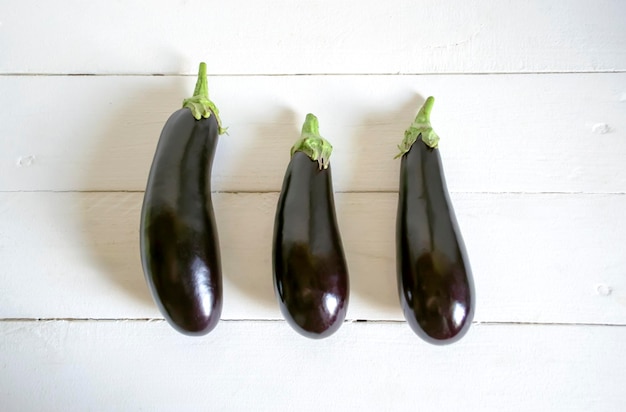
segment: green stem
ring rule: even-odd
[[[421,140],[428,146],[435,150],[438,146],[439,136],[434,131],[430,122],[430,115],[434,102],[434,97],[431,96],[426,99],[426,101],[419,111],[414,121],[405,132],[404,139],[398,147],[400,152],[396,157],[397,159],[409,151],[411,147],[418,139],[421,135]]]
[[[197,80],[193,96],[199,96],[203,97],[207,99],[209,98],[208,91],[207,69],[206,63],[201,62],[199,66],[199,71]]]
[[[199,68],[198,76],[193,96],[183,100],[183,108],[189,108],[197,121],[203,118],[209,118],[213,114],[217,121],[219,129],[219,134],[225,133],[226,129],[222,128],[221,121],[219,115],[219,111],[213,102],[209,98],[208,89],[207,70],[206,63],[201,62]]]
[[[332,145],[319,134],[319,123],[317,117],[309,113],[306,118],[302,128],[301,138],[295,143],[291,150],[291,155],[298,151],[301,151],[308,155],[313,161],[317,161],[320,169],[324,168],[324,169],[328,168],[329,162],[329,158],[332,152]]]

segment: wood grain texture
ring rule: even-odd
[[[626,335],[626,327],[476,325],[463,340],[452,346],[438,347],[421,342],[405,324],[345,323],[333,337],[322,341],[307,340],[293,332],[285,322],[222,322],[213,333],[202,338],[189,338],[175,333],[163,322],[90,322],[0,322],[0,368],[0,406],[5,411],[40,410],[57,411],[110,410],[142,410],[165,411],[194,410],[316,411],[323,410],[361,411],[412,411],[416,410],[519,411],[537,410],[564,411],[617,411],[623,406],[622,390],[626,359],[620,355]]]
[[[476,283],[477,299],[476,322],[509,322],[626,324],[626,279],[623,275],[626,259],[623,248],[626,243],[626,220],[622,218],[626,203],[625,195],[537,195],[453,194],[452,198],[465,240]],[[0,259],[3,263],[0,279],[3,289],[0,299],[0,318],[156,318],[161,317],[149,294],[139,260],[138,239],[139,214],[143,193],[47,193],[0,193]],[[272,284],[271,247],[277,193],[243,194],[217,193],[214,198],[222,255],[225,282],[223,319],[281,319]],[[402,320],[396,289],[395,254],[395,223],[397,193],[343,193],[336,195],[338,218],[350,271],[351,291],[348,319],[385,320]]]
[[[210,77],[210,90],[230,134],[221,138],[214,163],[213,188],[219,191],[279,191],[292,144],[298,137],[307,111],[319,116],[321,133],[335,146],[332,158],[336,191],[397,191],[399,162],[393,159],[403,135],[426,96],[433,95],[437,98],[431,121],[441,137],[440,145],[449,189],[454,192],[553,192],[626,193],[626,97],[626,73],[605,74],[450,76],[344,76]],[[5,108],[0,114],[0,191],[38,190],[71,191],[144,190],[152,158],[163,124],[193,89],[194,77],[9,76],[0,78],[0,105]]]
[[[0,73],[40,73],[153,74],[194,73],[198,61],[206,59],[211,73],[228,74],[365,73],[461,73],[620,71],[626,70],[626,28],[623,23],[626,7],[620,0],[577,0],[556,5],[537,0],[476,1],[471,3],[460,0],[424,1],[395,0],[388,2],[369,0],[291,2],[283,0],[266,1],[260,9],[254,0],[170,2],[166,1],[104,2],[85,3],[75,0],[57,0],[41,3],[30,0],[17,3],[1,2]],[[29,30],[24,30],[24,16],[28,16],[28,22]]]

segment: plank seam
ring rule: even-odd
[[[475,194],[498,195],[581,195],[592,196],[615,195],[617,196],[626,195],[626,192],[592,192],[570,191],[545,191],[541,192],[525,191],[451,191],[452,194]],[[107,193],[111,194],[120,193],[145,193],[145,190],[0,190],[0,194],[23,193]],[[215,194],[276,194],[281,192],[278,190],[217,190],[210,193]],[[397,194],[398,190],[335,190],[334,194],[366,194],[370,193],[391,194]]]
[[[591,71],[587,70],[575,71],[529,71],[485,72],[392,72],[370,73],[270,73],[208,73],[208,77],[271,77],[308,76],[312,77],[317,76],[438,76],[442,75],[451,76],[477,76],[522,75],[568,75],[591,74],[617,74],[626,73],[626,69],[618,69],[614,70],[609,70]],[[198,73],[190,73],[186,74],[180,73],[29,73],[12,72],[8,73],[0,73],[0,77],[113,77],[196,77]]]
[[[50,318],[0,318],[0,322],[12,323],[15,322],[34,323],[45,322],[133,322],[142,323],[165,322],[165,318],[89,318],[67,317],[52,317]],[[578,326],[601,327],[626,327],[626,323],[600,323],[578,322],[548,322],[500,321],[474,321],[471,325],[482,326]],[[344,321],[344,323],[365,323],[388,324],[402,324],[407,322],[400,320],[379,320],[352,319]],[[281,319],[223,319],[220,322],[286,322]]]

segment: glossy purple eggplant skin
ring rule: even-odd
[[[143,269],[154,299],[168,322],[179,332],[189,335],[203,335],[214,329],[220,319],[222,307],[222,282],[219,244],[211,197],[211,169],[218,138],[219,127],[215,115],[197,121],[187,107],[172,114],[163,128],[150,171],[141,214],[140,244]]]
[[[417,140],[401,158],[399,199],[397,215],[397,274],[400,299],[405,318],[415,333],[428,342],[436,344],[447,344],[459,340],[470,327],[474,311],[474,285],[464,245],[446,187],[439,150],[428,147],[422,140],[420,134]]]
[[[349,291],[348,271],[335,212],[331,168],[320,169],[317,161],[311,160],[304,152],[294,152],[285,175],[276,213],[273,254],[274,278],[275,290],[283,316],[294,329],[304,336],[316,339],[328,337],[340,327],[344,320],[347,312]]]

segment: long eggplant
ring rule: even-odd
[[[447,344],[458,340],[467,332],[473,318],[475,302],[474,285],[466,251],[449,196],[445,181],[438,145],[439,138],[430,125],[430,113],[435,99],[429,97],[419,112],[415,120],[405,133],[405,138],[399,147],[401,160],[399,197],[396,234],[398,292],[405,318],[416,334],[428,342],[438,344]]]
[[[219,134],[223,133],[217,107],[209,100],[205,64],[201,62],[194,96],[184,100],[183,107],[172,114],[167,121],[161,133],[150,171],[141,212],[140,243],[141,257],[144,273],[154,299],[165,318],[179,332],[189,335],[203,335],[214,329],[220,319],[222,306],[222,279],[219,243],[211,197],[211,170]]]
[[[291,159],[286,172],[276,211],[273,250],[273,265],[275,290],[283,316],[296,331],[307,337],[316,339],[328,337],[336,331],[344,321],[348,306],[349,292],[348,272],[335,211],[331,171],[329,159],[333,147],[319,135],[318,119],[313,114],[308,114],[304,123],[301,137],[291,149]]]

